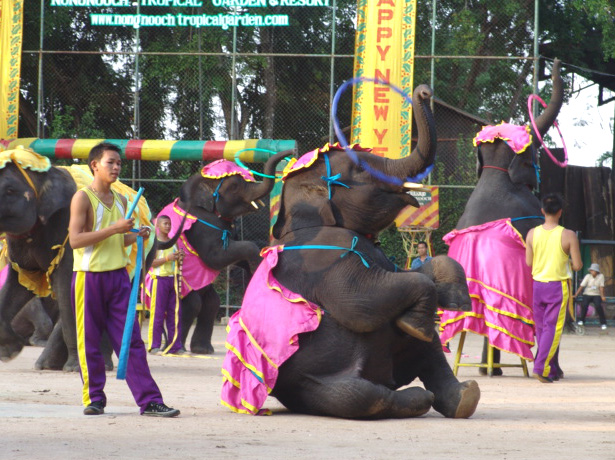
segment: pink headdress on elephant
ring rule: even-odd
[[[342,151],[345,149],[337,142],[333,144],[326,143],[322,148],[318,148],[303,155],[298,159],[292,158],[284,169],[282,175],[282,180],[285,181],[289,175],[305,168],[306,169],[310,167],[319,157],[319,155],[332,151]],[[353,144],[349,146],[349,148],[356,151],[364,151],[371,152],[373,149],[361,147],[359,144]]]
[[[476,136],[473,140],[473,143],[475,147],[483,143],[488,142],[493,143],[497,139],[504,140],[515,153],[519,154],[523,153],[532,142],[532,137],[530,129],[528,125],[520,126],[503,122],[498,125],[493,126],[491,125],[485,126]]]
[[[203,167],[200,174],[205,178],[214,179],[219,179],[234,175],[241,175],[245,181],[251,182],[255,182],[255,179],[252,173],[246,169],[238,166],[234,163],[227,160],[222,159],[213,162]]]

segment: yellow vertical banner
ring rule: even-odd
[[[20,72],[22,40],[23,0],[0,0],[0,139],[16,139],[18,135]]]
[[[386,81],[404,90],[408,95],[412,95],[413,78],[416,11],[416,0],[358,0],[355,51],[354,76],[372,78]],[[355,85],[353,94],[351,142],[367,147],[372,147],[375,154],[391,158],[407,157],[411,151],[411,131],[412,125],[411,104],[386,85],[363,82]]]

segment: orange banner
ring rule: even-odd
[[[414,56],[414,44],[416,13],[416,0],[358,0],[357,27],[355,49],[354,77],[375,78],[386,81],[404,90],[408,95],[412,95]],[[388,86],[369,83],[359,83],[354,87],[352,121],[351,143],[359,143],[363,146],[373,148],[373,153],[391,158],[401,158],[409,155],[411,151],[411,104]]]

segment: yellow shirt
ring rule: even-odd
[[[150,275],[153,277],[161,277],[174,276],[175,272],[175,260],[171,260],[155,268],[150,268]],[[156,259],[164,258],[171,255],[176,251],[175,246],[164,250],[158,250],[156,253]]]
[[[126,267],[128,263],[128,258],[124,244],[124,234],[115,234],[96,244],[82,248],[73,250],[74,260],[73,271],[99,272],[110,271]],[[83,188],[89,199],[94,212],[94,219],[92,231],[96,231],[108,227],[120,219],[124,218],[125,210],[119,195],[112,190],[114,198],[112,207],[108,208],[96,195],[96,194],[87,188]]]
[[[561,225],[549,230],[545,230],[542,225],[534,228],[532,244],[533,253],[532,274],[534,280],[543,282],[567,280],[571,278],[571,273],[569,265],[569,255],[565,253],[562,247],[562,234],[564,229]]]

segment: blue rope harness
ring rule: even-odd
[[[544,216],[525,216],[523,217],[511,218],[511,222],[528,219],[539,219],[544,220]]]
[[[225,179],[223,178],[219,183],[216,188],[213,194],[213,196],[215,199],[215,203],[217,203],[220,196],[219,191],[220,188]]]
[[[326,167],[327,176],[321,176],[321,180],[322,179],[327,183],[329,200],[331,199],[331,185],[339,185],[349,189],[351,187],[338,180],[341,176],[341,172],[333,176],[331,175],[332,173],[329,159],[328,154],[325,153],[324,156]]]
[[[370,268],[370,266],[365,257],[365,256],[355,249],[358,242],[358,236],[353,236],[352,243],[350,248],[341,247],[337,246],[317,245],[291,246],[284,246],[284,250],[291,250],[314,249],[337,250],[346,251],[340,255],[340,258],[344,258],[347,254],[352,253],[356,254],[360,258],[362,262],[365,267]]]
[[[223,248],[225,251],[228,247],[229,237],[231,233],[229,230],[223,229],[196,217],[195,215],[196,220],[210,227],[220,231],[222,234],[221,239],[223,243]]]

